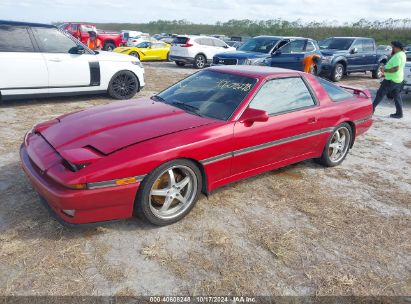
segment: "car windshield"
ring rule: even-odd
[[[228,120],[237,108],[253,88],[257,81],[253,78],[214,71],[204,70],[188,77],[155,96],[152,99],[173,105],[193,114],[223,120]]]
[[[135,47],[140,48],[147,48],[151,45],[150,44],[149,42],[142,42],[136,45],[138,46]]]
[[[237,49],[240,51],[258,52],[261,53],[268,53],[272,50],[279,40],[279,39],[275,38],[263,37],[256,37],[258,38],[253,38],[249,40],[240,47]]]
[[[354,40],[355,39],[345,38],[330,38],[321,42],[320,48],[323,49],[329,49],[344,50],[348,50],[352,44]]]

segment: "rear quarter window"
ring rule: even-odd
[[[34,52],[34,48],[28,32],[27,28],[23,27],[12,26],[2,25],[0,28],[0,52]]]
[[[353,94],[334,84],[322,78],[317,78],[317,79],[325,90],[329,96],[331,100],[336,102],[341,101],[352,98],[354,96]]]
[[[190,38],[184,37],[177,37],[173,40],[173,44],[186,44],[189,39]]]

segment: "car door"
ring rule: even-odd
[[[248,106],[252,108],[266,111],[269,115],[268,122],[255,122],[252,126],[236,121],[234,129],[234,154],[232,170],[232,174],[237,174],[281,162],[285,161],[294,162],[312,156],[314,151],[318,151],[320,140],[319,134],[321,128],[318,122],[319,108],[317,100],[305,80],[299,76],[268,80],[264,83]]]
[[[152,59],[154,60],[158,60],[162,59],[162,55],[164,51],[165,45],[164,43],[154,43],[151,45],[151,49]]]
[[[29,28],[23,26],[5,25],[0,25],[0,90],[2,95],[11,95],[17,93],[16,90],[46,89],[48,85],[48,73],[46,63],[42,55],[38,50],[30,33]],[[25,94],[22,91],[18,94]]]
[[[282,47],[273,53],[270,61],[272,67],[277,67],[303,71],[303,63],[305,56],[305,47],[307,43],[307,39],[295,39],[286,44]]]
[[[364,54],[363,49],[363,44],[361,39],[356,39],[353,43],[350,48],[349,53],[347,56],[347,71],[357,71],[362,69],[364,64],[363,57]]]
[[[74,52],[78,46],[74,39],[70,38],[62,32],[55,28],[46,28],[34,27],[32,30],[40,48],[42,54],[45,58],[49,74],[48,81],[48,86],[52,88],[78,87],[89,86],[91,85],[91,63],[96,61],[95,56],[86,49],[84,54],[78,54]]]
[[[212,57],[219,53],[227,52],[230,48],[225,42],[219,39],[212,39],[214,46]],[[234,50],[233,48],[232,50]]]
[[[377,63],[377,54],[375,44],[373,39],[363,39],[363,60],[364,68],[368,70],[368,69],[372,69],[371,70],[375,68]]]
[[[152,60],[153,58],[153,54],[152,43],[150,42],[141,42],[136,46],[143,55],[144,60]]]
[[[206,57],[208,61],[212,60],[215,54],[217,54],[216,49],[216,48],[214,45],[213,39],[211,38],[200,38],[199,41],[200,41],[202,50]]]

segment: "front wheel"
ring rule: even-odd
[[[132,72],[128,71],[120,71],[113,76],[110,82],[108,89],[108,93],[112,98],[121,100],[128,99],[132,98],[138,92],[139,88],[139,83],[138,79]]]
[[[379,63],[377,69],[372,71],[372,78],[377,79],[379,79],[383,77],[383,75],[384,63]]]
[[[190,212],[198,199],[202,185],[202,176],[200,171],[196,164],[189,160],[179,159],[180,160],[171,161],[160,166],[152,171],[143,181],[138,191],[135,204],[135,208],[137,215],[153,224],[161,226],[168,225],[177,222]]]
[[[352,136],[352,129],[350,125],[345,122],[334,129],[327,141],[327,142],[321,157],[315,161],[321,164],[328,167],[333,167],[341,164],[346,157],[348,153],[351,144]]]
[[[200,54],[198,55],[194,58],[194,67],[197,69],[203,69],[206,65],[206,61],[207,63],[206,57],[203,55]]]
[[[331,78],[332,81],[336,82],[340,81],[343,77],[345,72],[344,70],[344,66],[342,65],[343,64],[337,63],[332,71]]]

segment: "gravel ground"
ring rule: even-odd
[[[68,112],[114,101],[102,96],[17,101],[0,105],[0,295],[179,295],[183,294],[246,295],[411,295],[411,222],[411,198],[411,109],[407,106],[404,120],[393,120],[388,117],[394,107],[387,103],[377,109],[374,126],[367,134],[359,138],[344,163],[336,168],[323,168],[310,160],[226,186],[213,192],[209,198],[202,197],[189,215],[179,223],[161,228],[143,224],[137,219],[124,220],[95,228],[67,229],[55,222],[41,204],[19,165],[18,150],[24,134],[33,124]],[[137,97],[155,93],[194,71],[190,68],[177,68],[171,63],[146,63],[147,86]],[[353,75],[344,83],[352,85],[376,88],[379,84],[368,75]]]

